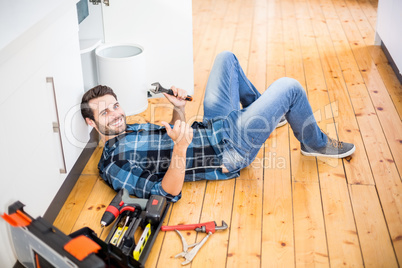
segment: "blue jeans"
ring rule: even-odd
[[[245,75],[237,59],[233,53],[225,51],[219,54],[216,58],[207,83],[204,102],[204,120],[220,118],[224,120],[224,127],[223,138],[224,142],[223,151],[223,163],[230,172],[236,172],[251,164],[261,147],[276,127],[282,116],[285,115],[297,139],[303,144],[313,149],[323,148],[327,143],[327,138],[317,125],[310,105],[307,98],[305,91],[298,81],[290,78],[282,78],[272,83],[264,93],[260,94]]]

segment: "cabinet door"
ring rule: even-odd
[[[120,0],[118,1],[111,1],[109,6],[102,5],[105,42],[127,42],[142,45],[145,49],[147,64],[147,83],[160,82],[163,86],[168,87],[174,85],[187,90],[192,95],[194,91],[193,70],[193,50],[192,27],[192,5],[191,1],[185,0],[177,0],[173,1],[159,0],[136,1],[130,0]]]
[[[8,198],[5,200],[1,200],[1,204],[7,204],[12,195],[12,200],[20,200],[27,205],[34,215],[40,215],[54,197],[55,192],[48,190],[61,185],[64,178],[60,176],[56,159],[56,155],[53,138],[53,130],[50,117],[49,102],[49,97],[46,82],[45,68],[43,68],[27,79],[22,84],[0,107],[0,112],[2,115],[2,123],[4,127],[0,141],[0,145],[2,149],[2,163],[4,163],[1,168],[2,178],[0,181],[0,189],[5,192],[1,195],[1,199]],[[28,204],[34,204],[32,208]]]
[[[53,56],[47,75],[53,81],[57,110],[59,126],[66,167],[66,171],[69,172],[85,147],[89,139],[88,128],[80,113],[80,105],[82,96],[84,92],[79,47],[78,38],[74,37],[67,40],[64,46],[60,48],[61,53]]]
[[[83,89],[78,39],[78,29],[75,4],[71,2],[68,9],[63,8],[60,16],[56,17],[52,23],[42,27],[42,31],[30,32],[29,36],[35,36],[31,39],[26,38],[29,42],[15,46],[19,49],[5,61],[1,61],[0,70],[3,71],[2,81],[5,86],[0,95],[0,111],[2,115],[2,130],[0,136],[0,148],[2,149],[0,158],[2,179],[0,181],[0,204],[5,206],[14,201],[19,200],[28,206],[33,206],[28,209],[35,216],[43,214],[64,181],[67,174],[62,174],[59,170],[64,169],[68,173],[82,151],[83,145],[72,141],[77,140],[83,143],[88,140],[87,127],[79,115],[79,104]],[[61,139],[54,133],[55,118],[58,118],[60,123],[58,127],[61,131]],[[57,117],[51,107],[56,104],[59,112]],[[53,83],[56,90],[56,102],[52,95]],[[68,137],[67,133],[72,133],[73,138]],[[73,117],[71,112],[78,108]],[[66,121],[71,122],[68,127]],[[71,120],[66,119],[70,115]]]

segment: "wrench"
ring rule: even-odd
[[[170,95],[175,96],[172,89],[167,89],[162,87],[159,82],[155,82],[155,83],[150,84],[156,88],[152,88],[149,90],[155,94],[162,93],[166,93]],[[191,101],[193,100],[192,96],[188,95],[187,96],[185,99],[187,101]]]
[[[181,225],[171,226],[162,226],[161,229],[163,231],[182,230],[194,230],[198,232],[202,232],[207,233],[212,232],[210,233],[215,233],[216,230],[224,230],[228,228],[228,226],[223,220],[222,222],[222,226],[217,226],[215,221],[211,221],[211,222],[202,223],[194,224]]]

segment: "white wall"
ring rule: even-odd
[[[64,0],[37,0],[33,1],[29,0],[15,0],[17,1],[0,0],[0,46],[0,50],[7,46],[8,44],[30,28],[30,27],[38,22],[46,15],[52,10],[58,6]]]
[[[384,43],[390,54],[393,60],[397,66],[400,72],[402,72],[402,9],[402,0],[379,0],[378,7],[377,25],[376,42],[378,46],[380,39]]]

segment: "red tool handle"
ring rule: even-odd
[[[190,224],[170,226],[162,226],[161,229],[163,231],[183,230],[195,230],[196,228],[200,228],[204,226],[205,226],[206,233],[210,232],[214,233],[215,231],[215,227],[216,225],[214,221],[209,222],[194,224]]]

